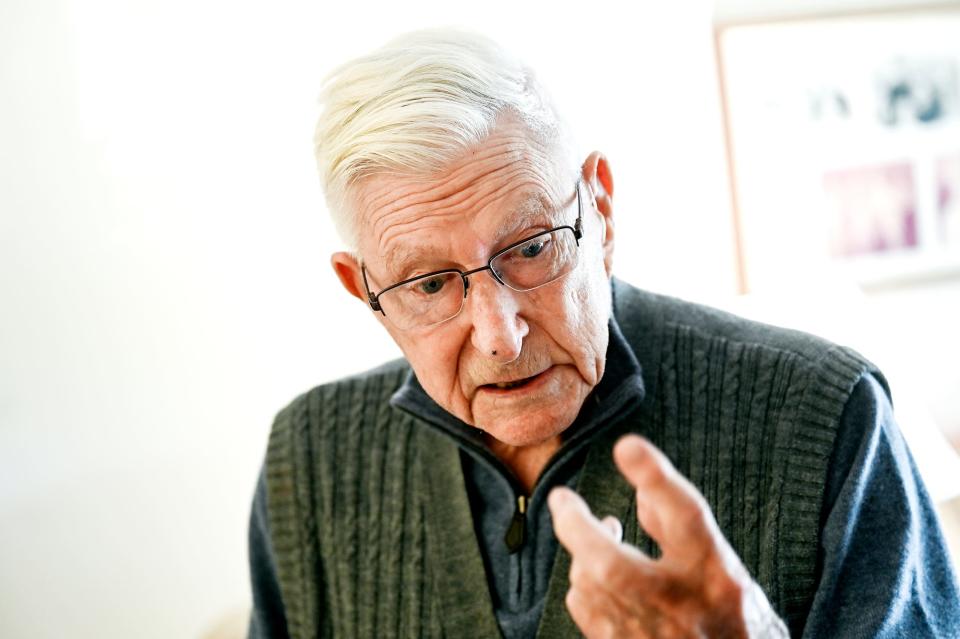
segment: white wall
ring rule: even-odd
[[[839,12],[847,13],[906,8],[916,8],[956,4],[956,0],[774,0],[714,0],[713,5],[714,20],[720,23],[739,22],[747,20],[764,20],[804,16],[835,14]]]
[[[326,259],[338,245],[325,218],[309,145],[319,80],[335,65],[408,28],[448,24],[471,26],[502,40],[540,71],[587,149],[602,148],[614,163],[619,236],[617,272],[638,284],[692,298],[720,298],[734,291],[732,243],[711,35],[712,6],[705,2],[644,4],[490,2],[469,7],[438,1],[383,4],[286,1],[259,4],[213,0],[5,0],[0,6],[0,561],[0,637],[196,637],[220,615],[248,601],[245,540],[249,500],[272,415],[295,395],[322,381],[368,367],[397,353],[364,308],[337,289]]]
[[[0,7],[0,566],[0,637],[196,637],[221,614],[248,600],[244,537],[249,500],[272,415],[295,395],[319,382],[370,366],[396,353],[364,309],[336,288],[326,258],[337,246],[322,206],[310,150],[314,99],[322,77],[334,65],[408,28],[447,24],[471,25],[509,44],[540,70],[586,147],[606,150],[615,168],[620,236],[618,271],[642,285],[692,296],[734,289],[733,262],[710,34],[710,7],[704,2],[650,5],[632,11],[612,2],[577,4],[497,2],[467,7],[437,1],[383,4],[295,2],[254,3],[211,0],[5,0]]]

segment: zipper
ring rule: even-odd
[[[524,545],[526,538],[526,517],[527,497],[522,494],[517,496],[516,508],[513,516],[505,536],[505,542],[510,553],[513,554],[519,551]]]

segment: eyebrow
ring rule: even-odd
[[[549,212],[554,207],[545,194],[529,193],[515,209],[515,214],[500,227],[492,240],[495,247],[503,243],[505,239],[517,234],[522,230],[541,223],[555,224]],[[426,256],[439,254],[441,251],[435,246],[427,244],[396,245],[385,253],[384,261],[388,270],[399,281],[407,279],[412,268],[427,261]]]
[[[495,246],[501,243],[504,239],[508,238],[522,230],[531,226],[538,222],[548,221],[553,224],[550,211],[556,208],[548,199],[545,194],[529,193],[520,203],[515,213],[498,231],[495,241]]]

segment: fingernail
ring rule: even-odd
[[[618,543],[622,541],[623,535],[623,528],[620,519],[611,515],[606,517],[605,517],[602,523],[606,526],[612,536]]]
[[[637,435],[631,434],[623,437],[618,441],[616,447],[619,448],[619,454],[635,458],[642,457],[646,452],[644,443],[644,439]]]
[[[643,445],[644,439],[638,435],[633,434],[629,434],[624,436],[621,440],[625,445],[638,450],[643,449]]]

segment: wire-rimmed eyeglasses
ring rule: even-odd
[[[496,252],[484,266],[471,270],[446,269],[435,271],[407,279],[387,287],[375,294],[370,291],[365,265],[361,264],[364,286],[371,309],[381,313],[400,329],[425,328],[450,320],[461,312],[469,287],[469,276],[488,270],[496,282],[518,292],[529,291],[551,283],[566,275],[576,267],[579,257],[579,240],[583,237],[580,179],[575,185],[578,214],[573,226],[561,225],[518,241]]]

